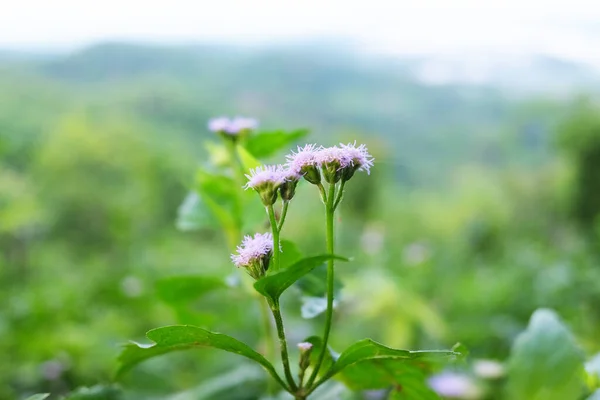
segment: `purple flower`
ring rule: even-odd
[[[258,126],[258,122],[256,119],[237,116],[232,120],[230,121],[229,125],[225,131],[230,134],[237,134],[242,131],[251,130],[255,130]]]
[[[473,381],[466,375],[448,371],[434,376],[429,379],[429,386],[437,393],[441,396],[450,398],[467,399],[478,398],[479,390]]]
[[[336,165],[336,168],[339,169],[345,168],[352,165],[352,159],[349,157],[347,152],[336,146],[332,146],[334,147],[322,148],[317,152],[315,157],[318,164],[325,168],[329,165]]]
[[[275,166],[264,166],[258,167],[250,171],[250,175],[246,175],[248,182],[244,187],[245,189],[252,188],[258,193],[264,205],[269,206],[273,205],[277,199],[277,193],[279,189],[286,181],[286,173],[281,165]]]
[[[313,345],[312,343],[306,342],[301,342],[303,343],[298,343],[297,346],[300,350],[304,352],[312,349]]]
[[[241,245],[237,247],[237,254],[232,254],[231,258],[236,267],[246,268],[247,271],[253,278],[258,280],[264,276],[268,268],[273,251],[273,236],[269,233],[262,234],[258,233],[253,236],[245,236]]]
[[[228,130],[230,125],[230,121],[229,118],[225,117],[216,117],[218,118],[213,118],[209,120],[208,125],[208,129],[213,132],[217,133],[218,132],[224,132]]]
[[[244,131],[255,130],[258,126],[258,122],[256,119],[238,116],[234,117],[236,118],[231,119],[227,117],[219,117],[209,120],[208,125],[208,129],[213,132],[218,133],[224,133],[231,136],[235,136]]]
[[[250,170],[250,174],[245,176],[248,178],[248,183],[243,187],[246,189],[250,188],[258,190],[266,184],[273,185],[274,187],[278,187],[286,180],[286,173],[281,165],[269,165],[265,166],[261,166]]]
[[[287,161],[286,165],[291,174],[295,174],[298,176],[302,176],[309,182],[313,184],[320,184],[321,180],[321,175],[319,169],[319,164],[317,156],[321,148],[316,148],[316,144],[308,144],[303,147],[298,147],[297,152],[293,152],[286,156]]]
[[[337,183],[340,179],[345,182],[351,179],[357,170],[364,170],[370,173],[370,168],[373,164],[373,159],[367,150],[366,145],[361,145],[356,148],[356,143],[347,145],[341,144],[340,147],[335,146],[327,148],[323,148],[318,151],[316,156],[316,160],[323,170],[324,176],[327,182],[333,184]]]
[[[352,161],[342,149],[336,146],[325,148],[320,149],[315,156],[317,163],[321,166],[324,178],[329,184],[336,184],[341,178],[346,176],[345,172],[347,171],[352,172]],[[348,178],[344,180],[350,179]]]
[[[370,155],[366,146],[362,144],[356,147],[356,142],[345,145],[340,143],[342,152],[344,153],[344,158],[350,160],[353,166],[358,170],[367,172],[367,174],[370,174],[370,169],[374,163],[374,158]]]
[[[286,164],[289,170],[303,176],[304,172],[303,171],[308,167],[314,167],[318,165],[316,157],[319,150],[315,144],[308,144],[303,147],[298,147],[297,152],[293,152],[286,156],[287,162]]]

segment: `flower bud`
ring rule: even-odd
[[[313,184],[317,185],[321,183],[321,174],[318,167],[316,166],[307,166],[302,169],[302,172],[305,180],[312,184]]]
[[[306,342],[304,342],[297,345],[300,351],[300,356],[299,365],[301,370],[306,370],[310,365],[310,356],[312,352],[313,347],[312,343]]]
[[[279,190],[281,197],[285,202],[290,201],[294,197],[296,188],[300,178],[301,178],[301,175],[293,171],[288,168],[288,169],[284,171],[284,181]]]
[[[295,181],[285,181],[280,187],[280,193],[281,197],[285,202],[289,201],[294,197],[297,184],[298,184],[298,180],[293,180]]]

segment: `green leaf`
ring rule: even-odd
[[[429,387],[425,378],[425,377],[417,373],[416,375],[414,370],[409,372],[405,372],[404,376],[398,378],[401,383],[396,383],[387,400],[413,400],[417,399],[422,400],[439,400],[440,398],[438,394]]]
[[[238,186],[232,178],[228,176],[211,172],[201,168],[199,168],[196,173],[196,188],[202,193],[210,194],[213,199],[220,202],[232,202],[236,197],[236,191],[242,188],[236,187]]]
[[[267,132],[263,132],[253,136],[248,139],[245,145],[247,150],[256,158],[265,158],[275,154],[280,150],[286,148],[288,150],[292,143],[307,135],[309,131],[305,129],[300,129],[290,132],[281,131]]]
[[[257,167],[263,164],[258,160],[247,150],[239,144],[236,148],[237,153],[244,168],[249,174],[249,170]]]
[[[258,396],[262,389],[264,391],[265,376],[263,370],[256,366],[245,363],[223,373],[211,378],[202,380],[201,384],[194,388],[168,397],[166,400],[190,400],[233,399],[246,398],[254,392]]]
[[[391,398],[396,399],[438,399],[437,395],[428,387],[426,379],[428,374],[441,363],[454,360],[459,354],[452,351],[410,351],[393,349],[368,339],[356,343],[342,353],[330,370],[325,375],[325,379],[337,374],[336,378],[353,390],[383,389],[393,387],[395,392]]]
[[[186,303],[196,299],[201,296],[212,291],[223,288],[227,286],[221,278],[213,276],[206,276],[196,275],[194,276],[178,276],[163,278],[156,282],[156,292],[158,297],[163,301],[169,304]]]
[[[590,388],[596,388],[600,387],[600,354],[596,354],[594,357],[585,364],[585,370],[587,374],[587,386]]]
[[[121,391],[116,386],[112,385],[98,385],[91,387],[82,387],[77,389],[64,398],[64,400],[118,400],[122,399]]]
[[[29,397],[25,400],[43,400],[50,396],[50,394],[49,393],[46,393],[42,394],[36,394]]]
[[[430,389],[427,383],[427,377],[433,367],[429,363],[422,361],[400,359],[374,359],[366,361],[361,361],[346,368],[334,378],[341,381],[349,388],[354,391],[383,389],[393,387],[395,392],[391,398],[402,399],[438,399],[438,397],[432,389]]]
[[[468,357],[469,353],[469,349],[463,344],[459,342],[454,345],[451,350],[457,353],[460,353],[460,357],[459,355],[458,358],[460,361],[464,360]]]
[[[298,286],[304,295],[316,297],[322,297],[326,295],[327,284],[326,283],[327,269],[325,265],[316,268],[304,277],[298,281]],[[341,289],[342,285],[340,281],[336,279],[335,286],[335,290],[337,293]]]
[[[379,360],[392,359],[400,363],[410,361],[418,364],[422,362],[445,361],[453,361],[460,353],[444,350],[437,350],[413,351],[393,349],[369,339],[364,339],[357,342],[344,351],[326,375],[330,377],[340,372],[351,365],[361,362],[372,360]]]
[[[300,260],[286,269],[258,280],[254,285],[255,289],[269,299],[272,303],[277,303],[281,294],[299,279],[311,271],[318,266],[331,259],[335,259],[347,262],[346,258],[333,255],[321,255]]]
[[[234,248],[238,243],[240,233],[242,213],[242,208],[240,200],[238,196],[241,189],[231,177],[213,173],[200,168],[196,174],[196,192],[200,199],[202,204],[206,206],[219,223],[227,236],[229,247]]]
[[[519,400],[559,400],[580,398],[584,384],[583,379],[584,373],[583,369],[584,357],[570,332],[562,323],[553,310],[539,309],[532,316],[526,331],[519,335],[514,344],[508,365],[508,390],[510,399]]]
[[[195,326],[183,325],[161,327],[147,332],[147,337],[155,343],[151,345],[145,345],[133,343],[126,345],[119,357],[120,365],[116,376],[120,376],[139,363],[151,358],[176,351],[205,347],[212,347],[243,356],[256,362],[262,366],[284,387],[286,386],[276,372],[272,364],[261,355],[244,343],[224,334],[214,333]]]
[[[281,256],[280,260],[282,269],[285,269],[292,265],[301,259],[302,259],[302,254],[294,242],[287,240],[281,240]]]
[[[218,226],[216,223],[217,221],[211,213],[207,206],[203,203],[201,197],[194,190],[193,192],[188,193],[181,205],[178,207],[176,224],[177,228],[182,231],[191,231],[203,228],[213,228]]]

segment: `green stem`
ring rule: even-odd
[[[271,321],[269,315],[269,307],[267,303],[260,301],[261,316],[263,320],[264,331],[265,339],[265,358],[271,362],[275,357],[275,347],[274,349],[275,339],[274,332],[272,328]],[[276,392],[276,388],[274,380],[267,380],[267,385],[268,393],[274,395]]]
[[[272,231],[273,241],[273,263],[275,271],[279,270],[280,266],[280,252],[279,231],[273,205],[271,205],[266,207],[270,222]]]
[[[284,369],[284,373],[287,381],[290,387],[291,391],[297,391],[298,388],[293,378],[290,367],[287,347],[287,343],[285,333],[282,317],[280,312],[280,308],[278,302],[269,304],[273,314],[276,324],[280,345],[281,354],[282,362]]]
[[[289,203],[289,201],[283,201],[283,204],[281,217],[279,223],[277,227],[278,233],[280,233],[283,227],[286,217],[288,209]]]
[[[334,287],[334,260],[332,258],[328,260],[327,273],[327,304],[325,328],[323,339],[323,344],[316,364],[307,384],[308,389],[311,387],[317,376],[324,359],[325,355],[328,350],[328,342],[331,329],[333,313]],[[329,189],[329,193],[327,197],[326,210],[326,220],[327,250],[330,255],[334,255],[334,214],[335,184],[330,184]]]
[[[317,185],[321,195],[322,200],[324,204],[327,204],[327,197],[325,189],[321,183],[318,183]]]
[[[301,368],[299,372],[299,386],[301,390],[303,388],[305,372],[306,370],[302,368]]]
[[[245,171],[244,167],[239,157],[237,150],[235,141],[230,139],[226,139],[226,144],[231,160],[233,171],[237,181],[241,182],[242,186],[245,179],[245,175],[248,171]]]
[[[336,210],[343,197],[344,189],[346,181],[342,179],[338,193],[335,201],[333,207],[334,211]]]

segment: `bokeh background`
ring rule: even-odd
[[[112,380],[120,345],[130,339],[143,341],[147,329],[175,323],[192,323],[257,342],[260,331],[258,310],[233,291],[173,305],[157,294],[157,282],[168,276],[208,273],[224,277],[234,273],[223,233],[202,224],[188,196],[197,166],[207,161],[206,144],[220,139],[205,128],[209,117],[242,114],[260,119],[262,130],[309,128],[308,141],[326,145],[357,140],[366,144],[377,160],[371,176],[356,176],[348,187],[340,218],[339,253],[354,257],[354,262],[340,267],[341,298],[332,345],[339,350],[363,336],[405,348],[448,348],[459,340],[469,348],[471,359],[508,360],[514,340],[538,307],[555,309],[589,358],[600,349],[600,103],[600,5],[583,1],[426,1],[413,4],[383,0],[278,2],[264,1],[105,1],[101,3],[29,0],[3,3],[0,19],[0,399],[17,399],[44,390],[57,395]],[[238,359],[210,351],[168,356],[135,368],[124,385],[129,399],[255,398],[251,388],[261,374],[247,368],[226,379],[244,381],[243,390],[203,396],[188,391],[222,373],[231,373]],[[307,255],[323,251],[323,219],[317,194],[306,184],[289,214],[285,234]],[[289,302],[291,340],[299,341],[323,321],[301,319],[298,303]],[[481,389],[469,398],[506,399],[501,389],[487,390],[467,365],[465,375]],[[282,163],[284,153],[270,159]]]

